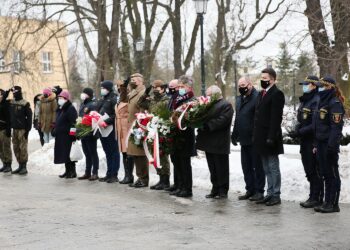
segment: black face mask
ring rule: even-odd
[[[18,101],[23,99],[22,94],[23,93],[18,91],[14,93],[13,94],[14,98],[17,102]]]
[[[246,95],[249,91],[248,87],[241,87],[240,86],[239,91],[242,96]]]
[[[261,80],[260,83],[261,81],[261,87],[264,89],[268,88],[270,84],[270,81]]]
[[[168,88],[168,91],[170,95],[174,95],[176,93],[176,89],[174,88]]]

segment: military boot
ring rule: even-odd
[[[12,174],[19,174],[23,167],[22,164],[19,164],[19,167],[13,171],[12,170]]]
[[[4,163],[2,168],[0,168],[0,172],[4,172],[2,171],[6,168],[6,164]]]
[[[161,175],[161,184],[154,189],[158,190],[163,190],[170,187],[169,175]]]
[[[20,175],[26,175],[28,173],[26,165],[28,164],[26,163],[21,164],[22,167],[18,173]]]
[[[4,165],[4,169],[1,171],[4,173],[12,172],[11,163],[5,163]]]
[[[133,158],[128,156],[126,161],[125,172],[125,178],[120,182],[118,183],[123,184],[132,184],[134,182],[134,178],[133,173],[134,163]]]

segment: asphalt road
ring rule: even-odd
[[[175,198],[162,191],[153,191],[149,189],[135,190],[124,185],[72,180],[62,180],[53,176],[30,175],[23,177],[0,174],[0,249],[350,249],[350,205],[341,204],[341,212],[334,214],[319,214],[309,210],[300,208],[297,203],[282,201],[282,205],[273,207],[254,204],[248,201],[239,201],[233,193],[226,201],[206,200],[202,190],[194,190],[194,197],[190,199]]]

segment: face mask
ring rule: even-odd
[[[167,89],[169,94],[172,95],[173,95],[177,92],[175,88],[169,88]]]
[[[248,87],[240,87],[239,90],[240,94],[244,96],[245,95],[247,94],[249,90]]]
[[[303,85],[303,89],[302,87],[303,93],[309,93],[312,91],[309,89],[309,85]]]
[[[58,99],[58,105],[62,107],[66,102],[66,100],[64,99]]]
[[[87,99],[87,95],[85,93],[81,93],[80,98],[83,102],[84,101]]]
[[[101,96],[104,96],[108,95],[109,91],[106,89],[101,89]]]
[[[155,96],[160,96],[160,94],[159,90],[153,90],[154,97]]]
[[[325,90],[325,87],[319,87],[318,90],[318,92],[321,92]]]
[[[270,84],[270,81],[268,80],[269,81],[261,80],[261,87],[264,89],[268,88]]]
[[[186,94],[186,89],[182,88],[180,89],[179,90],[179,95],[182,96]]]

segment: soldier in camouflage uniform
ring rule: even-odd
[[[139,105],[142,109],[147,110],[151,113],[155,114],[158,107],[162,105],[167,106],[169,102],[169,98],[166,93],[167,85],[161,80],[155,80],[151,86],[153,90],[153,94],[151,97],[149,94],[150,87],[146,90],[145,94],[141,97],[139,101]],[[169,156],[166,154],[160,155],[160,163],[161,167],[157,173],[160,177],[160,179],[158,183],[150,187],[150,189],[162,190],[170,186],[169,182],[170,170]]]
[[[0,170],[0,172],[5,172],[3,173],[11,172],[12,157],[11,146],[11,137],[10,114],[10,106],[9,101],[6,100],[6,99],[8,95],[9,91],[5,91],[1,89],[0,90],[0,160],[2,161],[3,165],[3,166]]]
[[[12,174],[16,174],[23,175],[27,174],[28,148],[28,136],[31,129],[32,123],[32,111],[29,102],[23,99],[22,94],[22,90],[20,86],[16,86],[11,89],[14,99],[10,101],[11,123],[11,127],[13,130],[13,138],[12,136],[13,149],[19,166],[16,170],[12,171]]]

